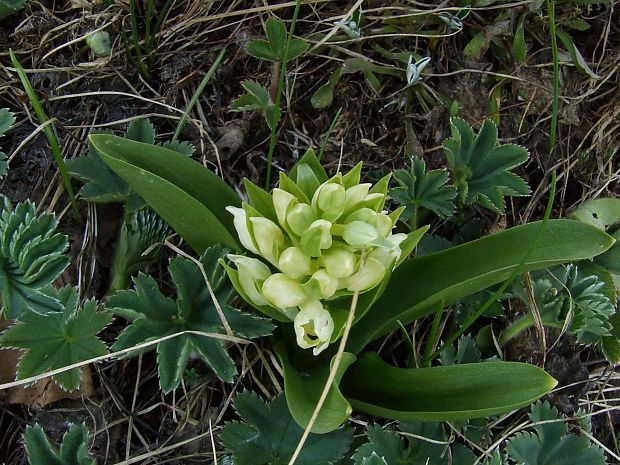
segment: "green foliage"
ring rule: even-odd
[[[29,201],[17,205],[14,209],[8,198],[0,195],[0,291],[2,295],[5,317],[14,318],[28,309],[42,314],[61,310],[60,303],[47,291],[51,284],[67,267],[70,260],[64,253],[68,246],[67,237],[56,232],[57,221],[54,215],[48,214],[37,215],[35,205]]]
[[[552,271],[549,277],[543,276],[533,282],[534,297],[544,323],[561,328],[565,323],[566,318],[570,318],[568,333],[576,337],[580,343],[588,345],[602,342],[602,338],[611,335],[612,326],[609,320],[615,313],[615,308],[604,290],[605,283],[595,275],[587,275],[580,272],[577,266],[571,265]],[[525,290],[522,285],[515,288],[515,294],[527,305],[528,299]]]
[[[117,202],[124,202],[128,211],[133,212],[145,206],[144,200],[117,174],[105,164],[91,142],[88,153],[79,157],[67,160],[67,168],[70,175],[82,181],[84,185],[79,193],[82,198],[90,202],[100,203]],[[125,138],[131,140],[155,146],[156,133],[153,124],[147,119],[136,119],[129,124]],[[186,142],[166,142],[163,146],[190,157],[194,147]],[[93,134],[110,134],[110,131],[94,131]]]
[[[112,314],[97,311],[97,303],[93,300],[86,301],[82,308],[78,308],[78,295],[74,288],[66,287],[56,291],[56,297],[63,307],[61,312],[55,312],[44,315],[32,312],[25,312],[20,315],[18,322],[6,330],[0,337],[0,346],[8,348],[17,348],[26,350],[26,354],[19,362],[16,379],[22,379],[41,374],[49,370],[61,368],[99,356],[107,354],[108,350],[105,344],[96,335],[112,321]],[[55,375],[54,379],[60,386],[69,391],[77,389],[81,381],[81,368],[75,368]]]
[[[381,428],[379,425],[370,425],[367,430],[369,442],[359,447],[353,456],[355,465],[362,465],[370,463],[382,464],[421,465],[448,465],[452,464],[465,465],[472,465],[477,457],[463,445],[456,444],[450,446],[450,439],[441,423],[419,423],[407,422],[399,424],[399,430],[404,433],[414,435],[418,437],[407,436],[402,439],[397,432]],[[427,438],[428,442],[420,438],[420,437]]]
[[[616,198],[602,198],[587,201],[569,215],[569,217],[591,225],[610,234],[616,239],[616,243],[608,250],[604,253],[594,258],[595,263],[603,267],[616,276],[620,275],[620,240],[620,204],[620,199]]]
[[[497,145],[497,128],[493,122],[486,119],[478,133],[475,137],[472,128],[463,120],[459,118],[451,118],[452,136],[444,141],[444,146],[449,167],[452,170],[460,201],[467,205],[479,204],[496,212],[503,212],[505,208],[505,195],[510,197],[528,195],[530,190],[526,182],[520,177],[509,171],[525,162],[528,158],[528,151],[523,147],[512,144]]]
[[[7,109],[3,107],[0,111],[0,137],[4,136],[7,131],[11,128],[15,121],[15,115]],[[7,161],[7,155],[0,149],[0,179],[5,176],[8,168]]]
[[[237,412],[244,421],[227,423],[222,429],[221,439],[227,449],[232,452],[234,465],[287,465],[304,432],[291,417],[283,393],[267,404],[255,394],[246,390],[236,396],[233,402]],[[352,442],[353,429],[343,427],[326,434],[310,434],[295,463],[301,465],[331,464],[342,458]]]
[[[280,108],[273,102],[268,90],[256,82],[250,81],[244,81],[241,84],[247,93],[241,96],[231,103],[230,110],[235,112],[252,111],[257,110],[262,112],[270,128],[274,128],[280,117]]]
[[[424,160],[412,157],[410,171],[398,170],[393,173],[400,187],[393,188],[390,192],[391,197],[400,205],[405,207],[402,217],[403,220],[413,219],[413,224],[419,223],[415,218],[424,219],[418,212],[426,210],[431,211],[442,218],[448,218],[452,213],[454,208],[453,201],[457,194],[453,186],[447,185],[448,179],[448,172],[444,169],[432,170],[427,172]]]
[[[273,18],[269,18],[266,23],[265,27],[267,40],[253,40],[248,43],[247,48],[247,53],[256,58],[279,63],[286,61],[290,61],[300,56],[308,49],[308,45],[303,39],[291,38],[287,49],[287,32],[284,24],[281,20]]]
[[[238,195],[222,179],[199,163],[181,154],[159,146],[141,143],[106,134],[90,135],[91,142],[101,159],[150,205],[200,255],[209,246],[219,243],[234,249],[238,249],[232,217],[224,208],[229,205],[239,205],[241,201]]]
[[[456,347],[452,346],[449,346],[442,350],[440,360],[443,365],[450,365],[481,362],[481,353],[475,342],[474,338],[468,335],[464,335],[459,338]]]
[[[37,423],[33,426],[28,426],[24,435],[25,445],[30,465],[96,465],[97,461],[88,454],[88,432],[85,424],[71,424],[64,436],[59,450],[53,447],[43,429]]]
[[[24,8],[27,0],[0,0],[0,21],[4,20],[7,16],[11,15]]]
[[[551,407],[547,402],[538,402],[533,405],[529,416],[532,422],[550,422],[533,426],[534,432],[519,432],[507,442],[506,450],[510,458],[521,465],[553,465],[557,464],[570,465],[602,465],[606,464],[602,449],[591,443],[587,437],[582,435],[570,434],[567,426],[555,407]]]
[[[115,258],[111,274],[112,278],[109,293],[126,288],[130,277],[161,257],[162,246],[157,244],[163,242],[167,236],[172,235],[172,228],[152,210],[147,207],[134,212],[122,225],[119,240],[115,249]]]
[[[153,278],[141,273],[133,279],[135,289],[120,291],[107,299],[106,306],[113,312],[133,321],[119,336],[112,348],[118,350],[129,348],[138,344],[186,331],[226,334],[218,310],[219,306],[235,336],[253,338],[270,334],[274,326],[269,321],[240,311],[229,306],[233,293],[232,288],[226,279],[224,269],[217,263],[226,251],[217,245],[206,251],[201,261],[217,302],[211,297],[208,286],[197,264],[185,258],[177,257],[170,260],[169,271],[177,291],[177,301],[164,297]],[[191,353],[195,352],[222,380],[231,381],[236,373],[235,363],[227,353],[223,340],[197,334],[185,333],[157,343],[158,367],[161,388],[166,392],[174,390],[179,384]]]

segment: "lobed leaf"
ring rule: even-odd
[[[235,397],[233,404],[238,414],[245,421],[226,423],[222,429],[221,438],[225,446],[232,453],[234,465],[252,465],[285,464],[289,462],[303,434],[303,429],[296,424],[288,410],[284,394],[279,395],[268,405],[253,392],[245,391]],[[341,459],[351,444],[354,430],[344,427],[326,434],[310,434],[295,462],[298,465],[332,464]]]
[[[177,301],[164,296],[159,289],[154,279],[141,273],[134,280],[135,289],[118,292],[107,299],[106,306],[114,313],[133,319],[132,323],[122,332],[113,346],[113,351],[132,347],[140,343],[184,332],[226,333],[217,309],[218,305],[235,336],[253,338],[270,334],[273,328],[270,321],[244,313],[230,306],[233,295],[232,288],[224,278],[224,271],[217,261],[227,252],[217,245],[206,250],[201,260],[215,298],[214,302],[199,266],[187,259],[178,256],[169,261],[169,270],[177,291]],[[184,333],[158,343],[156,351],[161,388],[166,392],[173,391],[179,384],[192,350],[225,381],[231,382],[236,372],[235,364],[226,351],[224,341],[201,335]]]

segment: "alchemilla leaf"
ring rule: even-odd
[[[591,443],[587,436],[581,435],[569,434],[568,427],[556,409],[547,403],[538,402],[532,406],[530,418],[533,423],[552,420],[549,422],[533,426],[534,432],[524,432],[518,433],[508,441],[506,448],[509,457],[521,465],[602,465],[606,464],[602,449]]]
[[[394,176],[400,187],[393,188],[390,192],[391,197],[399,204],[405,207],[402,217],[403,220],[408,220],[413,216],[417,216],[420,209],[431,211],[440,217],[447,218],[452,214],[454,207],[453,200],[457,195],[455,187],[447,184],[448,180],[448,172],[444,169],[432,170],[427,172],[424,160],[412,157],[410,171],[398,170],[394,172]]]
[[[505,208],[505,197],[530,195],[530,189],[524,179],[509,171],[527,161],[529,155],[526,148],[515,144],[509,144],[499,145],[497,139],[497,128],[491,120],[485,120],[478,134],[474,135],[472,128],[463,120],[459,118],[451,118],[452,136],[443,142],[449,167],[453,173],[460,201],[467,205],[478,204],[497,212],[503,212]]]
[[[239,394],[233,402],[237,412],[244,421],[227,423],[222,429],[221,439],[227,449],[232,452],[234,465],[286,465],[292,456],[304,431],[293,419],[288,409],[284,394],[279,395],[269,405],[252,392],[246,391]],[[343,427],[326,434],[310,434],[296,461],[296,465],[330,465],[342,458],[352,442],[353,429]]]
[[[388,464],[417,465],[448,465],[452,463],[463,465],[472,465],[476,459],[475,455],[463,445],[452,445],[449,454],[446,449],[449,439],[441,423],[401,422],[399,426],[400,431],[420,437],[428,438],[429,442],[410,436],[401,436],[395,431],[384,429],[375,424],[368,426],[367,433],[369,441],[358,448],[353,456],[355,465],[362,465],[368,463],[373,456],[377,456],[381,458]]]
[[[106,305],[110,310],[122,316],[135,319],[121,334],[113,346],[113,351],[128,348],[144,342],[187,331],[226,334],[224,326],[200,269],[193,261],[180,257],[175,257],[170,262],[168,268],[177,291],[177,301],[162,294],[153,278],[141,273],[133,279],[135,289],[119,291],[107,300]],[[170,392],[179,385],[189,357],[192,351],[215,371],[222,380],[231,382],[236,372],[236,368],[221,339],[195,334],[185,333],[158,343],[157,348],[160,385],[165,392]],[[201,260],[217,302],[235,336],[253,338],[270,334],[274,327],[269,320],[257,317],[230,307],[230,301],[233,296],[233,288],[225,278],[225,273],[218,261],[226,253],[220,246],[213,246],[206,251]]]
[[[52,445],[47,436],[41,427],[37,423],[33,426],[28,426],[24,435],[25,446],[28,456],[28,460],[31,465],[96,465],[97,461],[91,457],[88,451],[88,432],[84,424],[71,424],[64,436],[59,451]]]
[[[28,311],[20,314],[18,322],[4,331],[0,338],[0,347],[24,349],[26,352],[18,365],[17,378],[23,379],[94,358],[108,353],[107,347],[96,335],[112,321],[111,313],[97,311],[97,303],[92,300],[86,302],[82,308],[77,307],[77,293],[74,288],[66,287],[57,291],[55,296],[62,306],[62,312],[55,312],[44,315]],[[76,368],[54,375],[54,379],[60,386],[69,391],[77,389],[81,381],[81,368]]]
[[[18,204],[14,209],[8,198],[0,195],[0,292],[2,296],[4,317],[13,318],[28,310],[43,314],[54,311],[62,311],[61,306],[48,289],[53,281],[60,276],[69,263],[69,258],[63,254],[68,246],[67,237],[56,232],[57,221],[54,215],[46,214],[37,215],[35,205],[29,201]]]

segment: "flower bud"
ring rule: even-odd
[[[365,261],[363,266],[358,272],[351,276],[342,280],[348,291],[353,292],[358,291],[363,292],[372,288],[379,284],[383,279],[387,271],[384,265],[378,260],[369,256]]]
[[[286,227],[286,217],[288,210],[292,203],[297,200],[295,196],[284,190],[276,188],[274,188],[272,194],[272,198],[273,204],[275,208],[276,214],[279,222],[282,227]]]
[[[311,295],[319,299],[330,299],[338,289],[339,285],[339,280],[332,276],[324,269],[318,269],[312,276],[305,285],[307,295]]]
[[[377,215],[375,211],[369,208],[359,208],[350,214],[346,217],[345,222],[348,223],[355,221],[359,221],[370,224],[373,224]]]
[[[375,215],[372,224],[375,228],[380,236],[384,237],[388,236],[391,232],[393,225],[392,221],[389,216],[383,213],[379,213]]]
[[[231,254],[227,257],[236,265],[239,282],[243,291],[250,300],[251,303],[257,306],[261,306],[266,305],[266,301],[258,290],[264,280],[271,276],[271,272],[268,266],[259,260],[239,255],[233,255]]]
[[[354,247],[362,247],[367,245],[376,239],[379,235],[376,229],[369,224],[359,221],[352,221],[346,225],[343,236],[343,239],[350,245]]]
[[[364,201],[372,185],[368,183],[364,183],[353,186],[346,190],[345,201],[345,210],[349,211],[359,203]]]
[[[332,244],[331,228],[332,223],[326,220],[321,219],[313,222],[305,232],[301,235],[301,239],[300,241],[302,250],[308,255],[312,257],[317,257],[322,255],[322,250],[330,248]]]
[[[325,309],[319,301],[313,301],[300,306],[300,311],[296,316],[294,320],[294,328],[298,345],[304,349],[313,348],[313,353],[315,356],[328,347],[334,328],[334,323],[330,313]]]
[[[290,212],[288,212],[286,220],[291,229],[297,236],[301,236],[317,218],[311,206],[303,203],[299,203],[291,208]]]
[[[345,189],[341,184],[333,183],[326,183],[319,187],[315,193],[312,200],[312,206],[319,209],[322,213],[321,217],[333,222],[344,212],[345,204]]]
[[[335,278],[344,278],[350,276],[355,272],[355,268],[357,264],[357,260],[355,254],[342,248],[335,248],[321,257],[322,263],[328,273]]]
[[[285,249],[280,256],[278,263],[278,268],[286,275],[294,279],[298,279],[311,274],[312,265],[311,262],[311,258],[307,255],[298,247],[290,247]]]
[[[279,251],[283,249],[285,245],[285,238],[280,228],[275,223],[268,219],[263,217],[251,217],[250,221],[252,225],[252,230],[254,239],[258,247],[260,255],[264,257],[273,264],[277,266],[277,262]]]
[[[245,210],[241,208],[229,206],[225,209],[234,215],[233,224],[239,237],[241,244],[247,249],[256,254],[260,253],[259,252],[252,238],[247,225],[247,218]]]
[[[297,307],[308,299],[301,284],[297,281],[281,273],[276,273],[267,278],[264,282],[262,288],[262,292],[263,296],[270,305],[276,308],[283,310],[292,307]]]

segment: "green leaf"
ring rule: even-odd
[[[593,79],[598,79],[600,78],[590,67],[587,62],[584,58],[579,50],[574,43],[570,35],[560,29],[556,29],[556,35],[561,41],[568,51],[572,59],[573,63],[577,69],[588,76]]]
[[[4,136],[7,131],[12,127],[16,120],[15,116],[9,109],[5,108],[0,108],[0,137]]]
[[[376,353],[364,353],[345,373],[340,386],[343,393],[354,408],[362,412],[391,419],[426,421],[447,421],[481,417],[508,412],[530,404],[553,388],[558,383],[542,370],[532,365],[513,362],[495,362],[475,363],[427,368],[398,368],[388,365]]]
[[[131,192],[126,182],[113,171],[103,162],[91,143],[89,143],[89,150],[87,154],[66,161],[67,168],[70,175],[84,183],[84,185],[78,194],[87,201],[98,203],[119,202],[124,202],[129,199]]]
[[[313,149],[309,148],[298,162],[294,166],[291,170],[289,177],[297,184],[304,184],[302,179],[303,175],[300,174],[300,169],[307,167],[312,173],[318,182],[317,186],[325,182],[329,179],[325,170],[316,155]],[[308,198],[312,199],[312,194]]]
[[[17,379],[23,379],[109,353],[106,346],[96,335],[112,321],[112,315],[106,312],[97,312],[97,302],[88,300],[81,309],[77,307],[77,291],[70,286],[57,290],[56,297],[63,307],[62,312],[56,312],[43,315],[32,312],[25,312],[20,315],[17,323],[7,329],[0,337],[0,347],[24,349],[26,353],[18,364]],[[81,368],[75,368],[53,376],[60,386],[69,391],[77,389],[81,381]]]
[[[123,316],[138,316],[120,335],[112,347],[114,351],[129,348],[141,343],[185,331],[192,331],[225,334],[224,326],[200,269],[193,261],[180,257],[174,257],[169,264],[169,271],[177,291],[177,301],[164,296],[159,289],[154,279],[141,273],[134,280],[135,290],[120,291],[107,299],[106,306],[113,312]],[[230,382],[236,373],[235,363],[226,351],[224,340],[193,334],[182,334],[157,344],[158,368],[161,388],[166,392],[173,391],[179,384],[192,350],[225,381]],[[234,294],[229,282],[224,279],[224,270],[217,262],[227,251],[218,246],[208,248],[201,260],[217,302],[235,336],[253,338],[270,334],[274,326],[269,321],[238,310],[229,305]]]
[[[265,27],[266,36],[272,49],[279,59],[280,62],[284,56],[285,46],[286,46],[287,32],[284,23],[280,20],[272,17],[267,20]]]
[[[620,222],[620,199],[616,198],[602,198],[587,201],[578,207],[576,210],[569,214],[569,218],[575,219],[598,228],[605,231]]]
[[[433,170],[426,172],[426,165],[423,159],[412,158],[410,171],[398,170],[394,172],[394,177],[400,186],[390,190],[390,195],[399,205],[406,206],[401,219],[406,220],[417,217],[417,213],[420,208],[432,211],[441,218],[448,218],[454,211],[453,199],[457,196],[456,190],[453,186],[447,185],[448,179],[448,172],[444,169]]]
[[[459,118],[451,118],[452,137],[443,141],[449,166],[453,173],[460,200],[467,205],[477,203],[496,212],[503,212],[505,208],[505,196],[511,197],[529,195],[530,190],[526,182],[520,177],[509,171],[525,162],[528,158],[528,152],[526,148],[513,144],[497,145],[497,128],[491,120],[485,120],[478,134],[474,137],[472,129],[465,121]]]
[[[533,426],[535,432],[519,432],[506,443],[506,450],[510,458],[523,465],[554,465],[560,463],[564,465],[606,465],[603,450],[591,442],[586,436],[569,434],[567,426],[555,407],[551,407],[547,402],[537,402],[532,408],[530,418],[532,422],[547,422]]]
[[[127,138],[135,141],[153,145],[155,144],[155,130],[153,124],[146,118],[141,118],[143,119],[138,119],[131,122],[128,127],[126,136]]]
[[[463,50],[463,55],[468,58],[474,60],[479,61],[485,53],[490,45],[491,39],[489,35],[485,31],[481,31],[474,36],[466,45]]]
[[[282,394],[273,399],[272,404],[267,404],[252,392],[244,391],[236,396],[233,402],[236,411],[244,421],[226,423],[222,429],[221,438],[224,445],[232,453],[234,465],[254,465],[285,464],[289,462],[304,432],[293,420],[287,408],[286,397]],[[351,444],[353,437],[353,430],[349,428],[341,428],[325,435],[310,434],[295,462],[298,465],[332,464],[341,459]]]
[[[334,90],[340,79],[342,72],[342,68],[340,67],[333,72],[327,82],[323,85],[312,95],[311,99],[311,103],[314,108],[319,109],[326,108],[330,106],[333,102],[333,98]]]
[[[246,51],[249,55],[255,57],[255,58],[273,62],[280,62],[280,57],[272,48],[270,43],[264,40],[252,40],[247,44]]]
[[[358,353],[372,340],[397,328],[397,320],[405,324],[434,312],[439,304],[446,305],[506,280],[520,263],[534,238],[538,233],[542,222],[534,222],[514,228],[439,252],[406,261],[395,270],[386,289],[374,307],[381,311],[371,311],[353,327],[347,348],[349,352]],[[557,264],[593,257],[607,250],[614,241],[610,236],[590,226],[571,220],[550,220],[542,232],[536,245],[530,253],[524,265],[524,271],[544,268]]]
[[[603,338],[611,336],[612,326],[610,319],[615,313],[615,307],[605,292],[605,283],[595,274],[581,273],[577,266],[571,264],[565,268],[559,268],[548,272],[533,282],[534,297],[544,323],[563,328],[566,319],[570,318],[568,333],[574,335],[580,343],[587,345],[601,343]],[[522,282],[515,290],[515,295],[527,305],[529,299]]]
[[[47,436],[41,427],[37,423],[33,426],[28,426],[24,435],[25,446],[28,456],[28,460],[31,465],[94,465],[98,462],[88,454],[88,432],[84,424],[71,424],[64,436],[58,452],[51,444]]]
[[[183,237],[196,252],[201,253],[209,246],[218,243],[236,249],[238,245],[231,215],[224,208],[229,205],[239,206],[241,202],[236,193],[220,178],[197,162],[179,153],[161,147],[132,141],[109,135],[90,135],[90,141],[104,162],[126,181],[173,229]]]
[[[527,44],[525,40],[525,26],[524,28],[525,15],[523,15],[519,21],[515,34],[513,42],[513,53],[517,62],[517,63],[521,65],[525,63],[527,56]]]
[[[112,278],[109,293],[126,288],[130,277],[139,271],[145,269],[149,264],[153,263],[160,258],[163,250],[161,243],[172,233],[172,229],[151,208],[143,208],[134,213],[122,224],[119,238],[114,254],[114,261],[111,273]]]
[[[4,152],[0,151],[0,179],[1,179],[5,176],[6,176],[8,169],[8,158],[6,154]]]
[[[13,14],[22,9],[26,5],[26,0],[4,0],[0,2],[0,21],[4,20],[8,16]]]
[[[291,61],[297,58],[307,51],[310,46],[302,39],[295,38],[291,38],[289,45],[287,57],[287,61]]]
[[[305,428],[309,421],[321,395],[331,367],[334,363],[333,352],[329,349],[315,358],[298,347],[294,341],[283,342],[284,337],[274,343],[274,349],[284,371],[285,392],[287,393],[287,402],[293,418],[301,426]],[[351,413],[351,406],[338,389],[338,384],[344,372],[355,360],[355,356],[345,352],[340,363],[337,375],[311,431],[315,433],[326,433],[339,427],[348,417]],[[288,332],[293,333],[289,325],[286,337],[288,337]]]
[[[368,427],[367,432],[369,441],[358,448],[352,458],[355,460],[355,465],[362,465],[368,463],[372,463],[371,458],[376,456],[384,461],[379,463],[409,465],[472,465],[476,458],[467,448],[458,444],[450,446],[450,438],[440,423],[408,423],[400,423],[399,428],[405,436],[401,438],[396,432],[388,429],[383,429],[378,425],[373,424]]]
[[[61,306],[55,298],[49,294],[47,288],[59,277],[69,264],[70,260],[64,253],[69,245],[66,236],[56,232],[58,222],[53,214],[36,215],[36,206],[30,201],[18,204],[14,209],[8,197],[0,196],[0,293],[2,297],[5,317],[12,319],[29,310],[43,314],[61,310]]]

